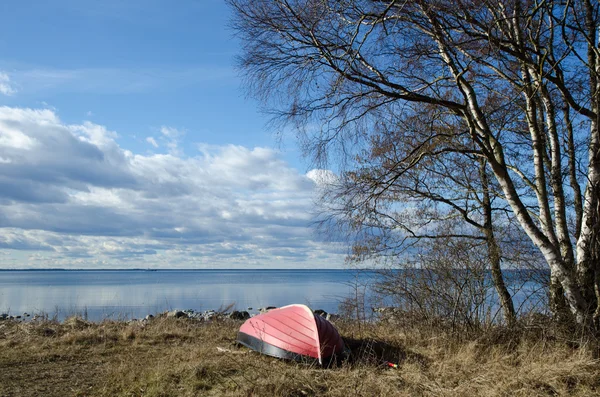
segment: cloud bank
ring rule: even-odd
[[[343,256],[338,247],[320,242],[310,227],[319,172],[313,171],[305,175],[288,165],[274,150],[259,147],[251,148],[233,145],[215,147],[198,143],[198,155],[187,157],[178,148],[180,131],[166,126],[161,128],[167,154],[136,154],[119,146],[117,133],[103,126],[87,122],[77,125],[64,124],[53,110],[0,107],[0,268],[51,267],[80,268],[124,268],[131,267],[154,268],[330,267],[342,265]],[[147,139],[154,146],[159,146],[154,139]]]

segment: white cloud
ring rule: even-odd
[[[162,126],[160,131],[163,136],[163,140],[166,141],[165,145],[168,149],[169,153],[174,156],[181,156],[183,153],[179,147],[180,139],[185,135],[185,131],[182,131],[175,128],[166,126]]]
[[[178,139],[185,134],[184,132],[172,127],[164,126],[162,126],[160,130],[161,133],[165,136],[172,139]]]
[[[146,142],[150,143],[153,147],[158,148],[159,146],[155,139],[152,137],[147,137],[146,140]]]
[[[116,142],[117,133],[97,124],[66,125],[53,111],[0,107],[0,225],[4,238],[0,242],[0,250],[36,250],[40,253],[28,262],[30,266],[77,267],[93,266],[112,267],[126,266],[193,267],[301,266],[326,267],[343,263],[343,256],[336,248],[317,241],[309,225],[312,219],[316,171],[305,175],[292,168],[271,149],[256,147],[202,145],[203,151],[195,157],[183,157],[176,150],[166,154],[136,154],[122,148]],[[177,142],[184,132],[164,126],[161,131],[164,140]]]
[[[16,88],[12,85],[11,80],[8,74],[4,72],[0,72],[0,93],[9,96],[14,94],[17,92]]]
[[[323,186],[323,187],[334,184],[338,182],[338,178],[333,172],[329,170],[319,169],[312,169],[305,175],[310,179],[315,182],[318,186]]]

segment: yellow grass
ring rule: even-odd
[[[458,339],[440,329],[400,328],[387,324],[358,324],[350,322],[335,324],[354,352],[349,360],[329,369],[283,361],[261,355],[233,345],[240,322],[225,320],[205,324],[187,319],[157,318],[147,323],[106,321],[98,324],[72,318],[64,322],[38,321],[28,323],[0,322],[0,396],[321,396],[589,396],[600,396],[600,362],[593,358],[593,350],[585,346],[574,347],[567,341],[527,335],[516,338],[480,336]],[[399,369],[388,369],[385,360],[398,363]]]

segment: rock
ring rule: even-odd
[[[1,314],[0,315],[0,320],[4,320],[8,318],[8,314],[4,313],[3,313]]]
[[[273,306],[267,306],[269,307],[261,308],[259,309],[260,313],[265,313],[269,311],[278,308]]]
[[[183,310],[184,316],[190,319],[192,319],[197,318],[197,314],[194,310],[190,309],[185,309],[187,310]]]
[[[206,321],[210,321],[217,318],[219,315],[219,313],[218,313],[213,310],[209,310],[202,313],[201,318],[201,320]]]
[[[248,307],[247,310],[247,311],[251,311],[254,309],[252,307]]]
[[[208,313],[212,313],[212,311],[205,312],[203,313],[191,311],[189,311],[188,314],[188,318],[193,319],[199,321],[204,321],[207,314]]]
[[[18,316],[17,314],[16,319],[20,319],[23,317],[19,315]]]
[[[184,312],[180,310],[174,310],[167,313],[167,317],[172,317],[177,318],[188,317],[185,312]]]
[[[332,323],[341,319],[342,317],[340,315],[328,313],[326,319]]]
[[[317,315],[318,315],[326,319],[326,320],[330,320],[331,316],[330,314],[325,311],[321,309],[316,309],[318,310],[314,310],[314,314]]]
[[[233,319],[234,320],[245,320],[249,318],[250,318],[250,314],[246,311],[232,311],[234,312],[230,313],[229,318]]]
[[[30,317],[30,314],[26,313],[24,313],[23,316],[26,317]]]
[[[151,314],[149,314],[143,319],[148,321],[150,320],[154,318],[155,317]]]

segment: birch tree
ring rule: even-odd
[[[355,154],[389,121],[377,117],[383,114],[402,119],[419,113],[427,106],[432,115],[458,127],[446,138],[453,143],[466,139],[476,162],[485,166],[485,175],[490,174],[511,214],[547,263],[553,282],[554,310],[564,303],[579,325],[592,326],[600,321],[600,268],[598,260],[598,218],[600,170],[600,138],[598,129],[600,69],[600,51],[598,45],[599,3],[591,0],[534,1],[526,0],[417,0],[413,1],[357,0],[229,0],[235,14],[233,25],[245,45],[240,64],[247,76],[249,91],[260,97],[279,119],[294,123],[302,134],[308,153],[319,159],[344,160],[350,168]]]
[[[417,250],[436,250],[440,247],[452,245],[449,239],[456,239],[456,246],[473,247],[473,257],[483,257],[474,253],[483,247],[488,256],[477,268],[489,270],[507,324],[512,325],[515,320],[515,307],[501,271],[502,258],[507,259],[508,250],[501,250],[502,242],[498,240],[498,226],[493,221],[506,225],[506,204],[498,199],[497,187],[490,180],[484,159],[466,136],[462,138],[454,132],[462,126],[446,124],[443,115],[431,117],[436,110],[425,107],[420,113],[393,123],[389,121],[385,127],[395,125],[395,131],[384,130],[372,135],[368,149],[357,155],[354,169],[343,173],[335,184],[329,185],[319,203],[326,215],[320,225],[345,226],[344,234],[352,236],[353,254],[348,258],[359,263],[368,260],[375,260],[384,265],[412,271],[413,255],[408,254]],[[387,286],[399,278],[392,272],[381,272]],[[461,256],[447,260],[455,260],[457,273]],[[472,261],[461,261],[471,268]],[[444,268],[441,273],[449,276],[448,269]],[[440,239],[439,245],[431,240]],[[460,274],[476,274],[467,271]]]

